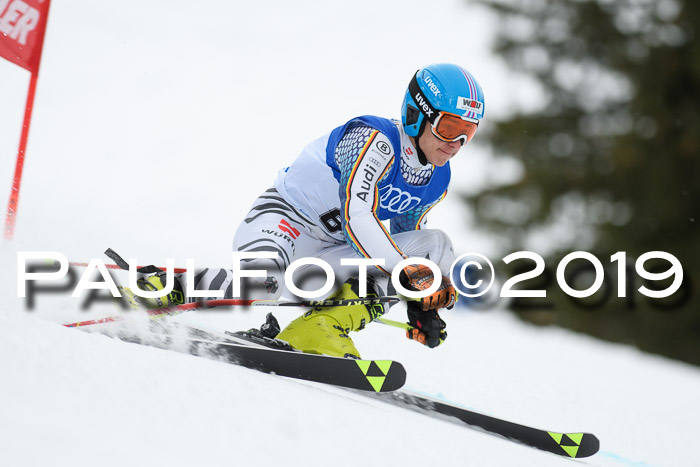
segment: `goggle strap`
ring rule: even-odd
[[[411,80],[408,86],[408,90],[412,98],[418,107],[418,108],[428,120],[432,125],[438,116],[439,111],[434,108],[421,90],[417,80],[418,70]]]

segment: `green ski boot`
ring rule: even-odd
[[[124,299],[128,304],[129,307],[138,309],[143,306],[150,309],[166,307],[185,303],[185,296],[181,282],[175,276],[173,289],[170,294],[165,294],[156,298],[148,298],[136,296],[134,292],[128,287],[119,287]],[[165,272],[160,272],[144,278],[137,279],[137,286],[142,290],[149,292],[163,290],[165,287]]]
[[[360,354],[349,335],[349,331],[358,331],[362,329],[370,322],[384,313],[384,308],[382,304],[370,305],[341,306],[333,307],[318,307],[305,313],[287,325],[275,338],[289,343],[293,348],[305,352],[360,359]],[[346,281],[341,288],[328,298],[334,300],[359,298],[359,284],[357,278],[351,278]],[[368,280],[367,297],[377,297],[378,295],[374,281]]]

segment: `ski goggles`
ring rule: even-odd
[[[463,144],[471,141],[478,127],[476,123],[464,120],[460,116],[445,112],[439,112],[437,117],[431,124],[431,132],[438,138],[447,142],[452,142],[460,139],[464,139]]]

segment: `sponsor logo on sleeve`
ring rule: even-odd
[[[300,235],[300,231],[293,227],[289,222],[284,219],[282,219],[279,224],[278,227],[281,231],[285,232],[290,235],[293,239],[297,239]]]
[[[391,147],[386,141],[378,140],[376,144],[376,148],[377,148],[379,152],[385,155],[390,155],[391,153]]]
[[[373,193],[374,180],[377,173],[377,169],[370,165],[365,165],[362,172],[363,176],[361,180],[360,191],[355,195],[365,203],[372,200],[371,193]]]

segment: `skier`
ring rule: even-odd
[[[241,261],[241,269],[266,271],[265,277],[241,278],[242,297],[277,299],[285,290],[284,271],[298,258],[314,257],[329,263],[340,281],[346,279],[330,299],[358,299],[361,286],[357,277],[357,266],[344,266],[339,263],[344,258],[384,259],[383,263],[368,270],[367,297],[380,296],[391,289],[390,276],[396,264],[409,257],[428,258],[447,272],[455,258],[451,241],[443,231],[425,228],[427,212],[445,197],[450,180],[449,160],[473,138],[484,112],[484,97],[480,86],[468,71],[454,64],[433,64],[418,70],[411,79],[404,97],[400,122],[374,116],[358,116],[309,144],[290,166],[280,171],[274,185],[258,197],[234,236],[233,251],[246,255],[263,252],[276,254],[276,258],[246,258]],[[280,332],[274,320],[263,325],[263,330],[299,350],[338,356],[361,357],[348,333],[360,330],[385,311],[382,305],[314,308],[295,319]],[[400,276],[402,285],[411,290],[425,290],[436,280],[441,282],[438,290],[419,301],[408,301],[408,320],[413,329],[406,336],[430,347],[437,347],[447,336],[445,323],[438,314],[439,309],[455,305],[456,293],[447,276],[434,278],[432,269],[415,263],[402,269]],[[197,274],[194,285],[197,290],[225,290],[224,298],[233,298],[232,270],[206,269]],[[151,289],[163,289],[162,274],[148,277],[144,284]],[[303,266],[297,275],[313,283],[312,266]],[[180,295],[171,293],[164,301],[175,302]],[[390,220],[389,232],[381,221]],[[176,288],[182,291],[181,284],[176,280]]]

